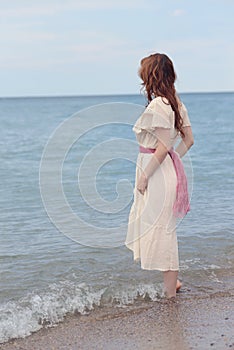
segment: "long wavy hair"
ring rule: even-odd
[[[168,56],[164,54],[156,53],[142,59],[140,63],[139,75],[143,82],[142,85],[144,87],[148,100],[148,104],[156,97],[160,96],[166,98],[171,106],[175,114],[175,126],[176,130],[180,132],[183,137],[184,135],[182,126],[183,124],[183,120],[180,114],[179,107],[179,100],[176,94],[176,90],[174,84],[176,79],[176,75],[173,64],[171,60]]]

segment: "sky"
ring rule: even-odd
[[[134,0],[8,0],[0,0],[0,97],[15,96],[97,95],[108,94],[138,94],[142,85],[137,73],[141,59],[152,53],[159,52],[167,54],[173,60],[178,79],[176,83],[177,92],[207,92],[234,91],[234,20],[234,0]]]

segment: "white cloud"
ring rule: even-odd
[[[5,57],[0,57],[0,68],[6,70],[10,69],[12,73],[13,72],[17,71],[18,72],[23,69],[24,70],[30,71],[32,69],[37,69],[35,70],[41,69],[43,75],[43,71],[47,70],[51,71],[51,68],[55,69],[54,68],[63,66],[66,62],[63,58],[53,57],[52,58],[48,57],[43,57],[35,58],[35,55],[32,54],[27,52],[28,53],[20,53],[16,55],[9,54],[4,56]]]
[[[94,10],[111,9],[124,8],[122,9],[131,8],[138,8],[145,7],[141,0],[121,0],[115,1],[101,0],[99,1],[95,0],[75,1],[67,1],[66,3],[57,1],[58,2],[53,2],[45,3],[40,5],[32,4],[23,7],[21,2],[20,6],[16,1],[15,6],[11,4],[11,7],[2,7],[0,11],[0,18],[15,17],[20,18],[20,17],[43,16],[50,16],[60,12],[78,10]]]
[[[185,15],[186,11],[182,9],[176,9],[172,12],[172,16],[177,17]]]
[[[54,33],[50,32],[40,32],[21,30],[17,30],[19,31],[8,31],[6,36],[4,32],[0,32],[0,37],[1,45],[5,44],[8,49],[12,47],[10,44],[14,43],[14,45],[18,45],[16,46],[27,44],[35,44],[43,42],[43,43],[47,42],[51,42],[57,39],[58,37],[59,36]]]
[[[0,57],[0,69],[10,69],[29,68],[46,69],[71,65],[79,63],[112,63],[123,60],[127,60],[131,57],[138,57],[140,54],[135,42],[135,44],[116,35],[109,33],[99,31],[81,31],[77,30],[72,33],[70,40],[60,32],[55,34],[47,32],[42,33],[38,32],[21,31],[9,33],[5,42],[4,53]],[[0,34],[0,41],[5,36]],[[8,46],[9,42],[14,43],[14,45]]]

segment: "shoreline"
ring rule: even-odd
[[[179,292],[177,298],[171,300],[163,299],[157,302],[147,301],[124,308],[98,308],[85,315],[67,315],[62,322],[52,327],[44,328],[24,338],[13,339],[0,345],[0,350],[53,350],[102,349],[115,350],[119,349],[164,350],[186,350],[190,349],[205,350],[210,348],[223,350],[234,348],[234,336],[233,332],[234,326],[234,293],[228,291],[193,298],[188,298]]]

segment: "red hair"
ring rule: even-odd
[[[143,82],[142,84],[144,87],[147,95],[148,103],[149,103],[156,97],[160,96],[166,98],[171,106],[175,114],[175,127],[184,137],[184,133],[182,128],[183,120],[180,114],[179,107],[179,100],[177,96],[174,84],[176,79],[176,74],[171,60],[168,56],[164,54],[156,53],[142,59],[141,62],[141,66],[139,70],[139,75]]]

